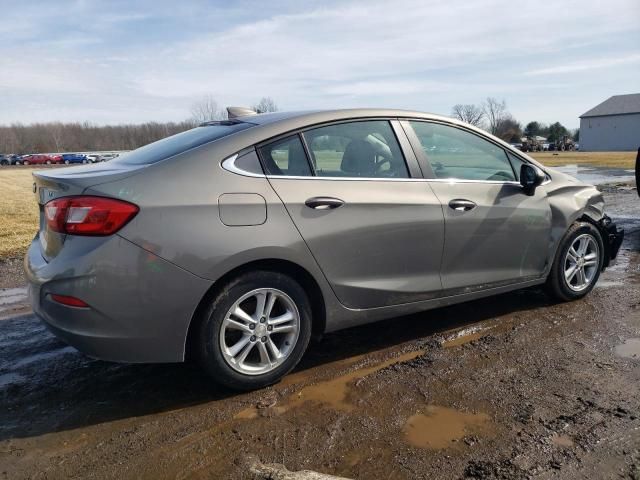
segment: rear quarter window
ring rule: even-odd
[[[223,121],[209,124],[192,129],[163,139],[144,146],[118,157],[109,163],[115,163],[133,165],[152,164],[168,158],[175,155],[243,130],[253,126],[253,124],[233,121]]]

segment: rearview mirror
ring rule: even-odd
[[[521,166],[520,177],[520,182],[524,190],[527,195],[533,195],[537,187],[542,184],[545,179],[545,175],[543,171],[539,168],[535,166],[528,164],[524,164]]]

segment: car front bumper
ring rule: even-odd
[[[104,360],[137,363],[173,362],[184,360],[186,336],[193,313],[211,284],[118,236],[108,237],[68,237],[59,255],[48,263],[43,259],[37,237],[32,243],[25,258],[24,266],[29,285],[29,296],[34,313],[58,337],[87,355]],[[87,308],[67,306],[53,300],[51,294],[71,296],[86,302]]]
[[[624,238],[624,229],[617,226],[609,216],[604,215],[599,224],[605,246],[605,253],[606,253],[603,266],[605,269],[616,258]]]

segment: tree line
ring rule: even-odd
[[[558,121],[549,125],[536,121],[531,121],[523,128],[521,123],[516,120],[507,108],[506,101],[489,97],[479,105],[473,104],[457,104],[452,109],[450,116],[485,130],[507,142],[518,143],[522,137],[531,137],[538,136],[545,137],[550,142],[554,142],[560,139],[565,135],[569,135],[575,141],[579,141],[579,128],[571,132]]]
[[[19,154],[65,152],[131,150],[166,137],[192,128],[204,122],[227,119],[227,111],[220,107],[212,95],[208,95],[191,105],[191,118],[180,122],[149,122],[141,124],[131,124],[98,126],[88,122],[78,123],[69,123],[55,122],[45,123],[0,125],[0,153],[15,153]],[[548,125],[533,120],[523,127],[508,110],[505,100],[489,97],[480,104],[457,104],[452,108],[451,116],[483,129],[508,142],[517,143],[524,136],[544,136],[551,142],[561,139],[563,135],[571,135],[574,140],[579,141],[579,130],[570,133],[559,121]],[[260,101],[252,105],[253,109],[259,113],[279,111],[276,103],[271,97],[263,97]]]
[[[207,96],[192,105],[190,118],[180,122],[149,122],[141,124],[131,124],[99,126],[86,122],[65,123],[61,122],[37,123],[26,125],[17,123],[9,125],[0,125],[0,153],[19,154],[130,150],[195,127],[203,122],[227,119],[226,109],[219,108],[213,96]],[[264,97],[251,107],[259,113],[278,111],[275,101],[269,97]]]

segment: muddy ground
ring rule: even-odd
[[[5,269],[0,295],[0,479],[35,478],[204,478],[253,478],[242,463],[252,453],[265,462],[283,463],[291,470],[308,469],[357,479],[461,479],[581,478],[590,479],[640,478],[640,201],[634,189],[611,187],[605,189],[610,212],[628,232],[616,265],[605,272],[595,290],[586,299],[568,304],[555,304],[539,289],[526,290],[327,335],[321,343],[313,345],[297,370],[278,385],[249,394],[237,394],[216,388],[192,365],[118,365],[89,359],[52,337],[24,307],[24,290],[13,269]]]

